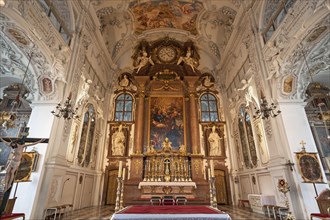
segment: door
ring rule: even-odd
[[[225,172],[222,170],[215,170],[215,183],[216,191],[217,203],[220,204],[229,204],[228,201],[227,189],[227,185],[225,177]]]
[[[117,182],[118,170],[111,170],[113,171],[109,171],[108,181],[107,190],[106,201],[106,205],[115,205],[116,199],[116,195],[118,183]]]

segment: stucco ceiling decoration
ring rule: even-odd
[[[29,91],[29,96],[26,98],[30,101],[35,100],[49,100],[54,98],[55,94],[46,97],[40,93],[39,85],[40,76],[47,76],[52,80],[51,72],[49,68],[49,63],[31,35],[29,35],[27,31],[13,23],[5,15],[1,15],[1,17],[6,19],[0,21],[0,26],[1,24],[3,32],[0,32],[0,71],[1,77],[0,84],[0,88],[8,86],[14,83],[22,83],[22,79],[24,78],[24,85]],[[31,63],[27,69],[30,56],[32,56]]]
[[[157,28],[172,28],[184,30],[189,32],[194,35],[198,34],[196,23],[198,15],[204,8],[201,2],[193,1],[184,1],[170,0],[168,1],[153,1],[140,3],[140,1],[134,1],[129,4],[129,7],[134,16],[134,32],[138,35],[142,33],[147,30],[151,30]]]

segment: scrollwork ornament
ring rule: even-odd
[[[265,131],[267,138],[271,140],[272,138],[273,133],[272,132],[271,125],[270,121],[265,120],[264,123],[265,121]]]

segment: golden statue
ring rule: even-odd
[[[171,143],[167,137],[166,137],[162,144],[162,148],[163,146],[162,150],[165,151],[171,151],[172,149],[172,145],[171,147],[172,141]]]

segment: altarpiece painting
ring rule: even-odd
[[[181,145],[185,145],[184,136],[184,104],[183,97],[151,97],[150,102],[150,111],[149,126],[150,130],[149,135],[149,139],[150,145],[153,145],[156,150],[162,149],[162,144],[167,137],[171,143],[171,145],[174,150],[178,150]]]

